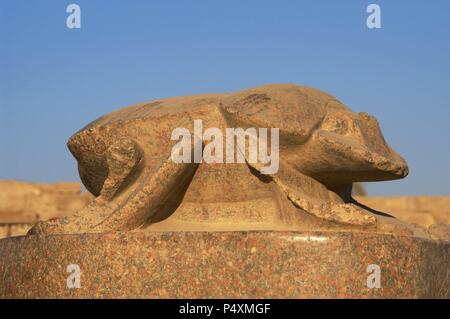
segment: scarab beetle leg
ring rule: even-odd
[[[70,216],[39,222],[27,233],[33,235],[59,233],[80,233],[87,232],[93,228],[99,223],[110,215],[120,204],[121,200],[115,198],[135,176],[140,174],[136,171],[142,158],[142,153],[137,143],[130,139],[120,139],[109,147],[105,153],[108,169],[108,175],[103,185],[100,195],[92,201],[84,208]]]

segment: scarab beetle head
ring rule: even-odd
[[[230,125],[239,126],[267,127],[278,127],[280,131],[280,161],[293,167],[304,174],[310,176],[326,185],[332,186],[361,181],[373,181],[392,180],[405,177],[408,173],[408,166],[405,160],[393,150],[389,146],[384,139],[377,121],[374,117],[364,113],[356,113],[332,96],[319,90],[302,86],[286,84],[275,84],[262,86],[242,91],[231,95],[223,101],[222,107]]]

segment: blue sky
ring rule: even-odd
[[[450,0],[421,1],[317,1],[205,1],[119,1],[89,0],[67,1],[0,0],[0,179],[28,180],[37,182],[78,181],[76,163],[64,144],[72,134],[97,117],[120,107],[156,98],[199,93],[233,91],[266,83],[293,83],[309,85],[331,93],[356,111],[365,111],[377,116],[388,143],[408,160],[411,173],[405,180],[367,184],[371,195],[450,195]],[[366,27],[366,6],[375,2],[381,6],[382,29],[371,30]],[[66,24],[66,6],[75,2],[81,6],[82,29],[67,29]]]

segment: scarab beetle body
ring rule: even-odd
[[[163,99],[124,108],[106,115],[89,124],[69,139],[68,147],[77,160],[80,176],[87,189],[98,197],[83,210],[71,217],[37,224],[32,230],[32,234],[83,232],[126,231],[135,229],[158,230],[182,230],[297,229],[303,225],[314,227],[331,227],[335,224],[367,226],[374,225],[377,219],[374,215],[354,202],[351,197],[352,182],[392,180],[405,177],[408,173],[408,165],[385,141],[375,118],[365,113],[356,114],[331,95],[308,87],[281,84],[257,87],[232,94],[213,94]],[[185,128],[192,133],[194,120],[201,120],[204,128],[217,128],[224,132],[229,128],[277,128],[279,132],[279,169],[275,174],[262,175],[260,163],[248,161],[245,149],[246,163],[175,163],[171,156],[175,142],[172,135],[175,128]],[[208,143],[203,141],[202,148]]]

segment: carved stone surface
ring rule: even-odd
[[[450,298],[450,285],[448,273],[449,257],[449,244],[414,237],[376,234],[368,232],[265,232],[181,232],[169,233],[133,232],[110,234],[83,234],[17,237],[0,240],[0,293],[0,297],[50,298],[263,298]],[[80,289],[67,287],[67,267],[70,263],[80,266]],[[380,288],[368,288],[367,281],[370,274],[366,270],[370,264],[380,265]]]
[[[315,89],[293,85],[267,85],[232,94],[200,95],[159,100],[128,107],[111,113],[96,120],[71,137],[68,143],[69,148],[77,160],[81,179],[88,190],[98,197],[88,206],[73,216],[54,221],[37,224],[30,234],[71,233],[125,231],[142,228],[165,231],[184,230],[293,230],[335,228],[337,224],[371,227],[390,231],[393,226],[357,204],[351,199],[351,184],[356,181],[373,181],[397,179],[408,175],[407,163],[385,143],[376,119],[364,113],[354,113],[335,98]],[[171,159],[172,149],[175,143],[171,138],[174,128],[186,128],[194,132],[193,122],[201,119],[205,128],[213,127],[225,132],[227,128],[279,128],[279,170],[273,175],[261,175],[260,163],[251,164],[244,149],[247,163],[176,163]]]
[[[292,85],[268,85],[230,94],[199,95],[158,100],[118,110],[96,120],[69,138],[68,147],[77,160],[80,176],[87,189],[97,197],[92,202],[72,216],[37,223],[25,237],[0,240],[0,297],[237,297],[431,297],[448,298],[450,286],[448,279],[449,242],[432,238],[446,238],[447,228],[433,229],[433,236],[423,227],[407,224],[355,201],[351,196],[352,182],[403,179],[408,173],[407,163],[384,142],[377,120],[367,114],[354,112],[330,95],[314,89]],[[173,160],[173,131],[179,127],[195,133],[188,141],[195,158],[198,145],[203,152],[210,145],[203,139],[199,145],[195,122],[201,120],[203,128],[215,128],[224,132],[229,128],[279,128],[279,166],[277,171],[266,175],[262,161],[252,161],[250,151],[243,147],[236,150],[245,160],[236,163],[178,162]],[[81,289],[69,289],[66,284],[67,267],[77,263],[83,275]],[[367,288],[367,267],[374,264],[382,270],[381,288]],[[271,138],[269,148],[277,144]]]

